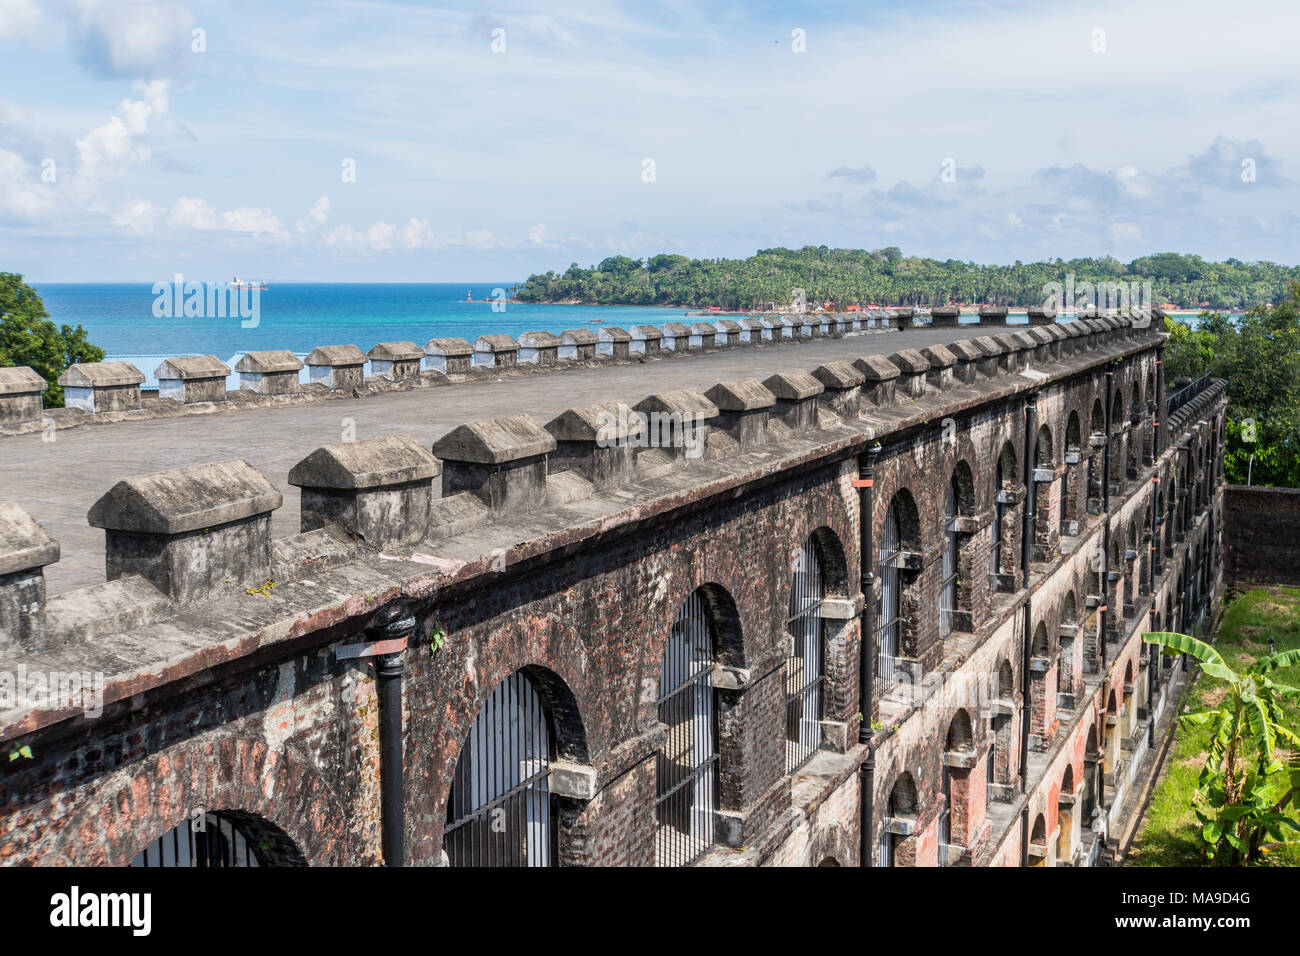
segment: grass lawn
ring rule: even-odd
[[[1142,866],[1199,866],[1207,864],[1201,852],[1200,826],[1189,804],[1208,750],[1209,728],[1178,726],[1171,754],[1125,865]],[[1300,647],[1300,588],[1280,587],[1255,589],[1241,595],[1227,607],[1214,646],[1234,669],[1240,670],[1267,654],[1269,635],[1275,638],[1277,651]],[[1186,691],[1181,704],[1193,711],[1220,701],[1225,682],[1202,674]],[[1300,847],[1291,846],[1272,854],[1271,865],[1300,866]],[[1300,666],[1272,672],[1272,679],[1279,683],[1300,687]],[[1291,702],[1284,703],[1292,727],[1300,727],[1300,707]],[[1283,750],[1277,754],[1285,762],[1289,753]]]

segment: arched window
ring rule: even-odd
[[[145,868],[235,868],[306,865],[301,853],[291,839],[277,827],[250,814],[232,811],[207,811],[181,823],[152,841],[131,859],[130,866]]]
[[[791,637],[790,654],[786,662],[787,750],[787,772],[793,772],[809,760],[820,745],[822,738],[824,667],[824,647],[821,608],[825,592],[822,568],[813,535],[808,537],[799,553],[794,572],[786,627]]]
[[[877,665],[876,672],[877,696],[894,683],[896,664],[900,648],[901,583],[899,569],[901,558],[901,536],[896,503],[891,502],[883,523],[879,560],[881,575],[879,621],[877,628]]]
[[[1014,540],[1008,545],[1009,531],[1007,527],[1005,513],[1015,502],[1014,490],[1017,484],[1017,462],[1014,446],[1006,441],[999,456],[994,487],[994,512],[991,526],[989,571],[992,579],[990,587],[993,592],[999,590],[998,575],[1014,575],[1016,568],[1016,558]],[[1014,590],[1014,584],[1007,590]],[[1009,532],[1014,535],[1014,527]]]
[[[497,685],[478,713],[458,759],[448,800],[443,844],[450,866],[551,866],[555,841],[555,818],[548,789],[549,766],[555,755],[551,716],[531,678],[521,669]]]
[[[658,753],[656,799],[656,866],[682,866],[694,861],[715,842],[715,811],[717,804],[718,755],[715,692],[709,679],[717,656],[713,628],[702,590],[696,590],[684,601],[673,624],[662,661],[658,703],[659,720],[669,728],[663,749]]]
[[[940,589],[940,613],[939,620],[940,638],[946,638],[953,630],[953,621],[957,603],[957,590],[959,551],[958,533],[956,528],[958,511],[957,506],[958,499],[957,480],[955,474],[949,481],[946,489],[943,525],[944,547],[942,558]]]
[[[906,820],[915,821],[917,814],[917,793],[915,783],[910,773],[904,771],[896,780],[889,799],[887,816],[881,829],[881,836],[878,852],[878,865],[884,867],[892,867],[901,863],[907,864],[915,862],[909,859],[901,859],[899,851],[903,842],[912,841],[912,837],[903,837],[893,831],[891,825],[894,820]],[[904,855],[909,858],[914,855],[910,852]]]

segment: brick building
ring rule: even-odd
[[[107,581],[45,598],[43,574],[59,547],[23,508],[0,508],[0,651],[6,668],[44,679],[47,698],[0,705],[0,749],[22,753],[0,763],[0,861],[11,864],[270,865],[1089,865],[1107,859],[1178,671],[1141,642],[1143,630],[1192,628],[1221,598],[1223,382],[1204,381],[1167,395],[1160,363],[1163,335],[1111,316],[892,350],[885,331],[859,357],[748,379],[571,409],[543,424],[520,414],[465,424],[427,446],[397,435],[312,450],[288,475],[300,494],[301,532],[272,538],[269,519],[284,497],[264,476],[238,459],[121,480],[90,509],[90,524],[105,531]],[[55,693],[77,675],[104,674],[101,708],[72,707]]]

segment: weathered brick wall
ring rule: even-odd
[[[1229,485],[1226,489],[1223,527],[1225,560],[1229,577],[1236,582],[1300,583],[1300,496],[1300,489]]]

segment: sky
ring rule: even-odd
[[[741,257],[774,246],[900,247],[905,254],[999,263],[1110,254],[1124,261],[1160,251],[1300,263],[1300,86],[1294,54],[1300,6],[1287,2],[983,2],[815,3],[559,0],[488,7],[346,0],[0,0],[0,268],[39,282],[250,278],[286,281],[497,281],[617,256]]]

